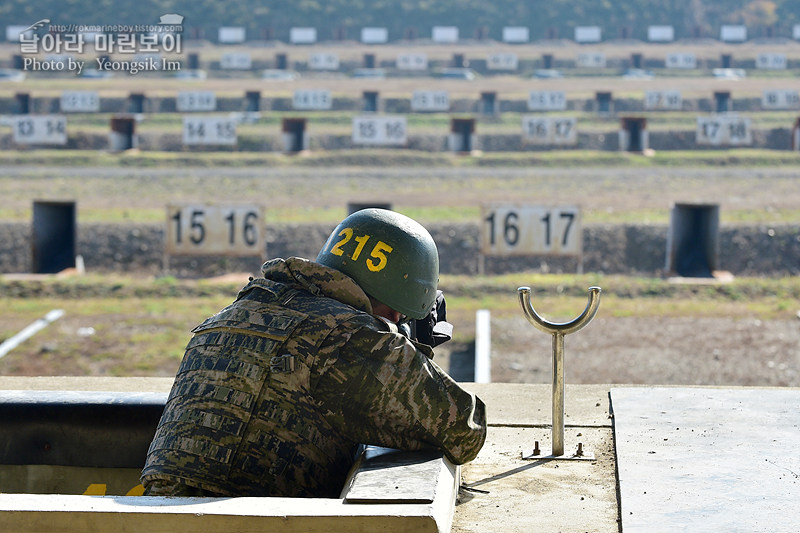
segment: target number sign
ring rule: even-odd
[[[580,256],[582,252],[582,234],[580,210],[577,206],[548,207],[544,206],[498,205],[483,206],[481,230],[481,250],[483,254],[495,256],[532,255],[553,255]]]
[[[353,122],[352,140],[354,144],[383,145],[405,145],[407,141],[407,136],[406,117],[402,116],[366,116],[364,117],[354,117]]]
[[[522,122],[523,132],[523,138],[529,143],[543,145],[575,145],[577,141],[576,117],[564,117],[558,118],[552,117],[530,116],[523,116]]]
[[[60,102],[60,108],[62,112],[99,112],[100,108],[100,99],[97,91],[62,91]]]
[[[176,108],[178,112],[216,111],[216,94],[212,91],[179,91],[176,97]]]
[[[263,219],[263,210],[261,206],[251,205],[171,204],[167,206],[166,237],[165,251],[169,255],[218,255],[241,256],[262,256],[264,247],[262,231]]]
[[[182,140],[184,145],[235,145],[237,141],[237,135],[236,122],[234,119],[214,116],[204,117],[187,117],[183,117],[183,125]]]
[[[12,120],[14,142],[18,144],[31,144],[64,145],[67,143],[67,121],[65,116],[61,115],[25,115],[14,117]]]
[[[738,117],[734,115],[720,115],[708,117],[698,117],[697,122],[696,139],[697,145],[747,146],[751,145],[753,141],[750,118],[746,117]]]

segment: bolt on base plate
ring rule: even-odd
[[[531,450],[523,450],[521,456],[521,460],[541,460],[546,461],[557,460],[580,461],[595,461],[596,459],[594,454],[583,449],[582,443],[579,443],[576,451],[572,454],[555,455],[551,454],[547,455],[542,454],[537,441],[535,443],[535,447]]]

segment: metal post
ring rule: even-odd
[[[491,383],[491,340],[490,311],[486,309],[481,309],[476,311],[475,359],[474,370],[474,381],[477,383]]]
[[[527,456],[523,455],[523,459],[551,459],[555,458],[574,459],[590,459],[579,442],[578,451],[575,455],[568,457],[564,456],[564,415],[565,393],[564,346],[564,335],[578,331],[589,324],[596,314],[599,308],[601,287],[589,287],[589,298],[586,308],[578,317],[569,322],[557,323],[546,321],[536,312],[531,303],[531,289],[527,287],[519,287],[518,292],[519,300],[524,314],[528,321],[538,329],[552,335],[553,368],[552,385],[552,416],[553,420],[552,431],[552,455],[543,457],[538,453],[538,442],[533,453]]]
[[[554,456],[560,456],[564,454],[564,422],[565,400],[565,380],[564,357],[564,335],[557,332],[552,334],[552,349],[553,353],[552,372],[552,446],[552,452]]]

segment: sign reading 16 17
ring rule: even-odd
[[[575,206],[557,207],[531,206],[484,206],[482,211],[481,250],[483,254],[497,256],[524,255],[559,255],[580,256],[582,252],[582,233],[579,208]]]
[[[202,204],[198,205],[167,205],[167,225],[165,250],[168,255],[234,255],[238,256],[263,255],[262,229],[262,207],[255,205],[222,206]]]

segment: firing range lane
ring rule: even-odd
[[[584,210],[614,213],[658,211],[664,220],[672,202],[719,202],[724,217],[726,210],[747,210],[765,213],[758,222],[769,221],[769,211],[796,210],[800,204],[800,189],[796,185],[796,174],[789,168],[613,168],[402,168],[398,167],[260,168],[153,168],[18,166],[0,166],[0,183],[4,192],[0,201],[0,218],[24,219],[33,199],[75,199],[81,209],[159,209],[170,202],[250,202],[257,200],[268,208],[343,208],[350,201],[390,201],[401,210],[408,207],[475,207],[491,202],[545,205],[577,204]]]

